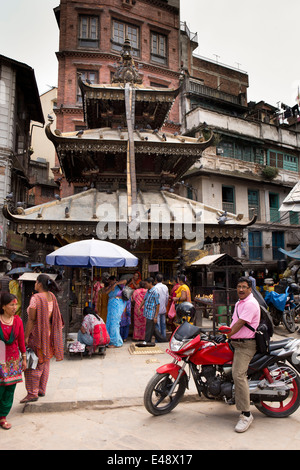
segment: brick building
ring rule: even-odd
[[[104,0],[101,4],[96,0],[77,1],[73,0],[61,0],[60,5],[54,10],[60,31],[59,51],[57,52],[58,64],[58,91],[56,115],[57,119],[57,129],[64,132],[78,130],[87,127],[83,117],[82,98],[78,80],[79,74],[84,81],[94,83],[109,84],[115,71],[116,67],[125,38],[129,38],[133,51],[133,56],[145,86],[173,88],[178,88],[180,75],[179,42],[180,21],[179,16],[179,0]],[[166,123],[170,131],[180,131],[178,98],[174,105]],[[61,196],[73,195],[74,188],[63,179],[61,183]],[[56,179],[61,177],[58,160],[54,171]]]
[[[86,80],[96,83],[109,84],[115,69],[115,65],[119,60],[120,52],[126,36],[130,39],[135,62],[139,65],[144,85],[177,88],[179,83],[179,74],[180,70],[178,41],[179,23],[179,0],[168,1],[146,0],[139,1],[107,0],[100,3],[95,0],[88,0],[81,2],[70,0],[61,0],[60,6],[55,9],[55,13],[60,30],[59,52],[57,53],[59,69],[58,83],[57,118],[57,127],[64,131],[72,131],[84,126],[82,110],[81,94],[78,84],[78,73]],[[174,107],[172,114],[173,120],[179,122],[178,108]]]
[[[180,20],[179,0],[142,0],[136,1],[107,0],[99,5],[93,0],[82,2],[62,0],[55,12],[60,29],[60,44],[58,53],[59,73],[55,128],[51,130],[53,119],[46,128],[47,137],[53,142],[57,153],[56,167],[52,169],[60,189],[61,199],[27,210],[18,217],[8,214],[18,225],[18,232],[37,239],[63,243],[73,241],[74,237],[95,236],[98,225],[103,223],[107,211],[101,212],[106,203],[115,209],[122,199],[127,201],[127,214],[115,212],[118,226],[132,222],[132,209],[136,202],[143,207],[142,216],[146,218],[145,225],[155,223],[155,217],[150,205],[163,206],[166,210],[161,221],[177,220],[172,205],[185,204],[183,213],[191,212],[192,217],[204,216],[202,226],[205,244],[218,243],[224,239],[240,243],[245,224],[240,222],[240,216],[233,216],[225,228],[218,222],[219,216],[213,205],[201,208],[184,198],[177,197],[174,193],[187,170],[201,158],[202,152],[211,142],[211,137],[199,134],[194,138],[178,135],[185,128],[184,121],[189,111],[205,100],[209,107],[216,96],[206,92],[216,86],[225,98],[234,96],[238,101],[223,98],[217,102],[245,109],[240,95],[245,94],[248,83],[247,78],[237,73],[230,85],[230,71],[216,68],[208,61],[195,59],[193,52],[198,45],[197,38]],[[129,233],[128,239],[122,239],[127,248],[133,247],[137,256],[141,255],[143,273],[147,273],[147,263],[158,264],[164,272],[173,273],[178,247],[184,243],[190,252],[196,251],[185,240],[176,238],[176,243],[170,243],[157,232],[142,242]],[[128,41],[134,62],[129,73],[138,75],[138,81],[125,79],[120,71],[126,69],[122,63],[128,52]],[[189,93],[189,85],[205,87],[198,92]],[[228,79],[225,87],[220,91],[225,75]],[[128,120],[129,105],[132,118]]]

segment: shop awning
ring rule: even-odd
[[[289,251],[282,249],[284,248],[279,248],[279,251],[288,256],[295,259],[300,259],[300,245],[298,245],[298,247],[293,250]]]
[[[234,258],[227,254],[217,254],[213,255],[208,255],[203,257],[196,261],[191,264],[192,267],[210,267],[214,265],[215,266],[221,267],[230,266],[230,267],[235,266],[242,266],[242,263],[238,261]]]
[[[33,273],[28,272],[21,275],[18,279],[20,281],[29,281],[34,282],[38,279],[36,278],[42,273],[37,273],[31,272]],[[54,280],[57,278],[57,274],[47,273],[46,274],[53,280]]]

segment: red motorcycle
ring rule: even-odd
[[[229,404],[234,404],[235,395],[232,371],[233,350],[224,333],[230,331],[230,327],[219,327],[219,335],[211,336],[204,330],[185,321],[174,333],[170,341],[167,351],[173,358],[173,362],[159,367],[147,386],[144,395],[144,404],[148,412],[156,416],[168,413],[176,407],[189,387],[189,379],[193,377],[199,396],[203,395],[210,399],[222,399]],[[287,417],[296,411],[300,404],[300,369],[298,351],[300,340],[292,338],[287,338],[280,341],[270,342],[269,354],[256,354],[251,361],[248,371],[250,398],[256,408],[269,417]]]

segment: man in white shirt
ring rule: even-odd
[[[162,283],[163,279],[163,275],[162,274],[158,274],[157,273],[156,278],[155,290],[158,292],[160,301],[160,305],[157,319],[157,323],[156,326],[163,337],[166,338],[166,311],[169,298],[169,291],[166,285]]]

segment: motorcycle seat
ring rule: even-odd
[[[269,349],[270,352],[275,350],[277,349],[281,349],[285,347],[290,340],[290,338],[287,338],[287,339],[276,341],[270,342]]]
[[[176,331],[174,335],[175,339],[181,341],[185,339],[192,339],[194,338],[201,333],[201,328],[190,324],[186,321],[176,330]]]

